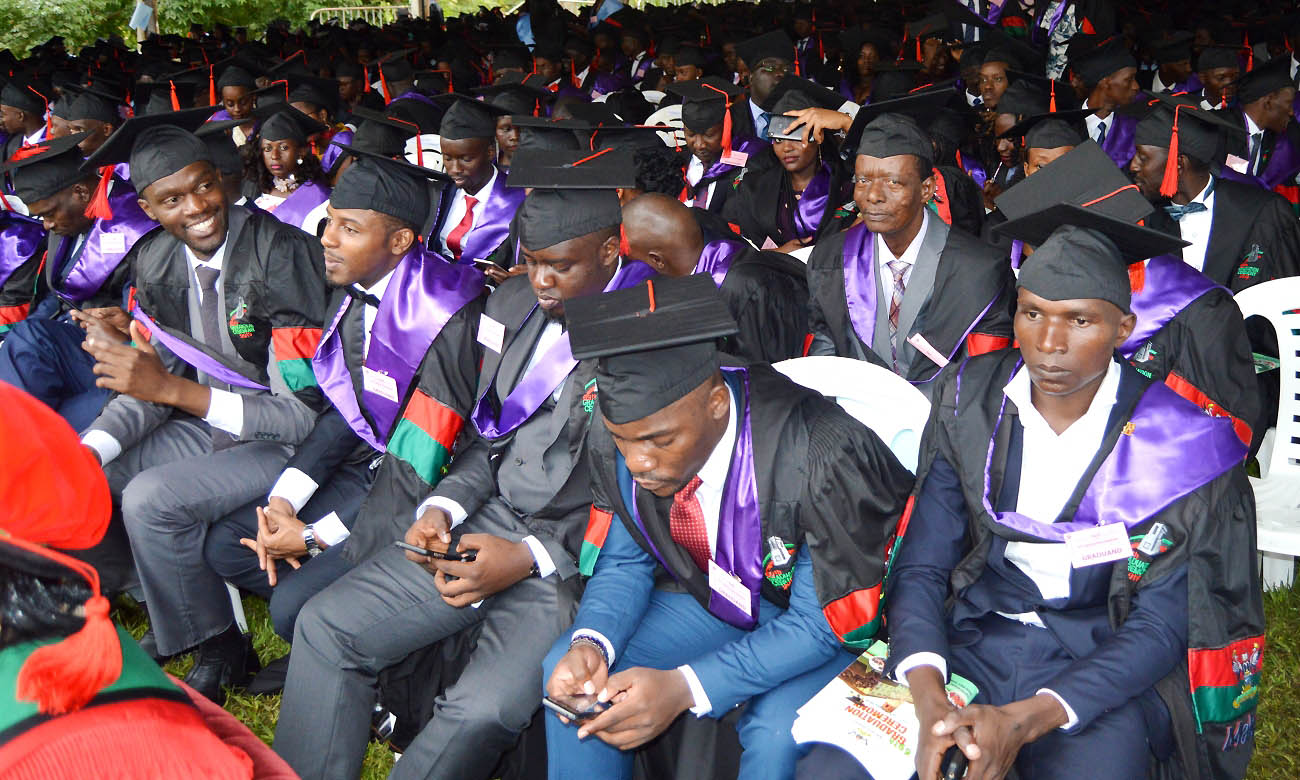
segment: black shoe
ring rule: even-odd
[[[246,688],[246,693],[253,695],[270,695],[279,693],[283,690],[289,666],[290,658],[288,654],[266,664],[258,674],[251,681]]]
[[[161,654],[158,648],[154,631],[151,627],[138,641],[138,645],[160,666],[165,665],[172,657]]]
[[[197,647],[194,666],[186,676],[184,682],[220,706],[225,706],[226,688],[243,686],[261,667],[249,637],[243,635],[235,625],[225,632],[204,642]]]

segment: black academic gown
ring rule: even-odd
[[[763,246],[767,240],[780,247],[793,239],[802,238],[806,244],[814,244],[823,236],[835,230],[837,226],[833,214],[844,202],[852,197],[852,185],[849,177],[844,176],[838,165],[832,161],[828,197],[811,234],[799,235],[783,226],[779,214],[782,189],[792,191],[788,182],[789,174],[777,161],[770,164],[746,170],[736,183],[735,191],[726,201],[721,213],[726,220],[739,226],[742,234],[756,246]],[[795,226],[793,220],[787,220],[787,226]],[[791,208],[798,202],[791,200]],[[771,151],[765,151],[764,156],[770,155]]]

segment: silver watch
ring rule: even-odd
[[[316,539],[314,528],[312,525],[306,525],[302,532],[302,537],[307,551],[310,557],[314,558],[323,552]]]

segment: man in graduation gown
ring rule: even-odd
[[[362,767],[379,673],[417,651],[471,629],[482,632],[460,678],[438,698],[432,719],[409,744],[393,776],[485,778],[533,717],[541,684],[541,660],[550,642],[571,620],[579,589],[577,558],[591,499],[589,471],[581,455],[596,391],[592,375],[571,357],[561,318],[567,299],[635,283],[653,272],[641,263],[619,261],[620,210],[614,190],[537,190],[529,195],[520,211],[520,244],[529,275],[509,278],[489,297],[476,334],[485,354],[472,418],[476,431],[415,515],[388,517],[385,526],[416,547],[474,553],[473,561],[448,561],[404,553],[382,538],[370,558],[307,603],[298,618],[274,748],[304,777],[354,778]]]
[[[961,353],[975,354],[1009,345],[1011,333],[1012,275],[1005,254],[933,216],[925,205],[934,193],[931,140],[911,118],[896,114],[884,114],[867,125],[856,150],[854,197],[863,221],[844,232],[821,239],[809,259],[810,314],[808,354],[852,357],[885,366],[925,390],[942,368]]]
[[[1237,159],[1230,159],[1220,171],[1221,176],[1256,184],[1270,190],[1284,184],[1294,193],[1294,180],[1300,169],[1300,127],[1292,122],[1292,107],[1296,94],[1296,84],[1290,74],[1289,60],[1279,58],[1246,73],[1237,82],[1238,109],[1221,109],[1224,116],[1244,129],[1244,136],[1236,134],[1230,139],[1227,151]]]
[[[88,164],[129,162],[142,209],[163,226],[135,244],[128,258],[134,283],[128,308],[133,319],[127,338],[107,324],[89,328],[84,348],[94,357],[98,385],[117,392],[82,437],[105,468],[130,544],[130,556],[95,563],[116,569],[134,559],[160,655],[174,655],[194,647],[198,651],[188,684],[215,701],[224,699],[223,687],[241,682],[255,656],[235,623],[225,583],[203,562],[203,543],[209,524],[266,493],[296,445],[309,434],[321,400],[309,361],[319,340],[325,302],[321,253],[318,241],[264,213],[230,207],[205,143],[184,129],[143,118],[126,121]]]
[[[550,778],[630,778],[633,749],[654,738],[683,712],[719,718],[747,701],[737,727],[744,751],[739,777],[790,778],[799,750],[789,733],[796,709],[854,658],[848,651],[868,645],[879,627],[878,605],[885,557],[913,478],[880,440],[835,404],[758,363],[742,368],[716,350],[714,339],[736,330],[709,279],[695,276],[653,279],[643,286],[575,304],[568,315],[575,353],[595,360],[599,420],[588,442],[594,497],[582,563],[590,577],[572,631],[562,635],[546,658],[547,695],[578,708],[614,701],[600,716],[574,725],[546,716]]]
[[[668,277],[701,273],[709,275],[718,287],[739,329],[725,347],[727,353],[757,362],[772,363],[800,355],[807,330],[807,293],[806,270],[801,262],[780,253],[758,251],[732,234],[719,234],[702,229],[689,208],[667,195],[649,193],[639,196],[624,207],[624,222],[630,257],[641,260]]]
[[[732,101],[733,132],[738,136],[766,139],[769,118],[764,108],[777,84],[787,75],[793,71],[796,57],[794,43],[784,30],[778,29],[735,44],[736,55],[744,64],[748,72],[748,93],[745,98]]]
[[[453,265],[417,240],[430,208],[429,170],[375,155],[360,154],[331,193],[328,224],[320,240],[324,251],[326,281],[335,287],[326,326],[311,364],[317,383],[330,402],[265,498],[244,507],[212,526],[205,541],[205,558],[219,576],[268,599],[274,629],[286,640],[292,639],[294,619],[304,602],[352,567],[352,560],[342,553],[386,449],[406,463],[428,463],[425,474],[434,484],[471,407],[479,352],[473,337],[485,292],[482,274],[470,267]],[[452,380],[437,399],[414,389],[423,361],[447,362],[443,375]],[[436,422],[430,431],[420,425]]]
[[[21,147],[34,145],[46,139],[49,127],[46,117],[49,107],[49,98],[52,94],[51,88],[32,74],[20,74],[7,82],[0,91],[0,125],[9,136],[4,145],[4,160],[10,160]]]
[[[730,120],[731,101],[741,93],[740,88],[716,77],[707,78],[669,86],[669,92],[682,98],[682,122],[686,145],[691,154],[686,173],[688,203],[715,213],[721,213],[725,203],[734,191],[734,181],[744,170],[750,156],[766,150],[768,144],[755,138],[738,136]]]
[[[1162,101],[1138,124],[1136,134],[1137,152],[1130,167],[1141,193],[1160,208],[1151,216],[1147,225],[1191,242],[1181,253],[1185,262],[1217,283],[1235,292],[1271,279],[1300,274],[1300,226],[1284,197],[1255,186],[1213,175],[1212,164],[1219,162],[1220,134],[1234,133],[1236,126],[1179,98],[1158,96]],[[1177,155],[1171,154],[1177,138]],[[1175,134],[1175,114],[1179,120]]]
[[[973,773],[1005,773],[1013,764],[1021,777],[1077,777],[1081,766],[1097,777],[1144,778],[1155,761],[1179,776],[1241,778],[1252,751],[1265,631],[1254,545],[1254,507],[1241,461],[1247,452],[1227,421],[1208,417],[1160,384],[1152,384],[1113,354],[1134,326],[1121,252],[1131,227],[1117,220],[1105,233],[1066,225],[1041,244],[1020,275],[1016,334],[1020,348],[969,358],[945,373],[924,438],[917,494],[893,553],[888,610],[891,643],[887,672],[909,682],[921,726],[916,763],[921,777],[935,778],[941,756],[955,743],[966,753]],[[958,711],[949,703],[942,686],[949,672],[968,678],[980,689],[974,703]]]
[[[1111,42],[1092,49],[1074,58],[1071,63],[1073,70],[1082,80],[1087,93],[1085,107],[1093,110],[1085,119],[1087,135],[1099,144],[1114,163],[1122,169],[1127,167],[1134,154],[1134,132],[1137,121],[1133,115],[1117,113],[1115,109],[1128,105],[1138,93],[1138,85],[1135,78],[1137,64],[1126,46],[1119,42]]]
[[[1178,254],[1186,243],[1155,230],[1136,234],[1123,249],[1128,266],[1132,309],[1137,324],[1118,352],[1145,376],[1163,383],[1211,416],[1229,418],[1242,441],[1248,444],[1262,408],[1246,326],[1230,291],[1185,264]],[[1053,228],[1064,223],[1087,227],[1117,219],[1131,224],[1149,217],[1154,210],[1123,174],[1104,165],[1106,156],[1090,141],[1041,170],[1046,175],[1030,180],[998,200],[999,210],[1012,220],[994,228],[996,234],[1032,248],[1046,239]],[[1052,206],[1051,219],[1038,212]]]
[[[109,166],[107,178],[97,178],[98,169],[84,170],[79,143],[86,137],[83,133],[28,147],[5,167],[33,218],[41,220],[50,237],[44,259],[43,287],[49,292],[8,334],[0,354],[0,379],[19,387],[48,404],[79,430],[90,424],[108,398],[108,391],[96,386],[90,357],[81,348],[84,334],[77,321],[106,316],[125,328],[126,317],[121,313],[122,295],[130,274],[125,258],[134,244],[158,224],[142,211],[129,184],[113,176]],[[101,209],[91,208],[98,201]]]
[[[454,101],[447,110],[439,129],[444,167],[456,186],[445,188],[428,244],[456,262],[465,263],[486,259],[506,240],[511,222],[524,197],[523,190],[507,188],[506,177],[495,164],[496,118],[510,113],[507,109],[455,94]]]

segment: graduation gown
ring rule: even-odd
[[[723,371],[736,399],[737,441],[748,416],[760,528],[731,527],[736,539],[750,538],[754,544],[735,547],[735,568],[763,572],[757,595],[784,609],[788,606],[795,558],[801,547],[809,547],[819,604],[833,633],[849,648],[866,648],[879,628],[879,603],[884,561],[913,478],[882,441],[831,401],[788,380],[769,366],[751,365],[742,375]],[[709,581],[682,547],[670,538],[668,514],[672,501],[635,488],[606,428],[596,423],[589,434],[587,450],[592,470],[593,503],[583,548],[581,571],[592,573],[611,522],[620,522],[643,550],[658,561],[657,575],[671,577],[706,609],[720,616],[716,600],[712,608]],[[771,650],[788,658],[801,650],[778,642]],[[725,710],[727,705],[714,700],[715,709]],[[617,647],[620,638],[606,633]],[[724,358],[724,368],[735,365]],[[780,680],[769,680],[768,689]]]
[[[9,211],[0,211],[0,340],[15,325],[27,317],[39,292],[41,264],[45,257],[47,234],[41,222]]]
[[[1265,625],[1255,556],[1253,499],[1240,461],[1246,452],[1227,421],[1211,418],[1125,365],[1102,444],[1054,523],[1023,522],[1014,511],[1024,440],[1017,409],[1001,390],[1020,364],[1020,352],[1008,349],[957,363],[942,379],[923,441],[915,501],[902,523],[891,569],[889,615],[892,649],[887,671],[914,652],[932,651],[945,656],[951,646],[979,647],[978,620],[994,612],[1036,612],[1073,661],[1051,685],[1075,710],[1081,730],[1103,713],[1136,699],[1144,705],[1160,703],[1151,715],[1170,718],[1174,745],[1166,769],[1174,776],[1194,778],[1242,778],[1253,749]],[[1053,541],[1076,523],[1092,525],[1101,517],[1123,517],[1134,552],[1115,563],[1072,569],[1069,597],[1046,600],[1030,580],[1001,556],[1007,542]],[[1168,647],[1172,635],[1162,629],[1171,615],[1186,610],[1186,647]]]
[[[74,247],[76,238],[54,235],[50,241],[45,270],[45,284],[59,299],[84,308],[94,308],[121,305],[123,291],[128,281],[134,277],[126,260],[131,249],[159,225],[144,213],[138,204],[138,197],[130,184],[116,178],[112,182],[109,201],[113,214],[112,219],[95,219],[81,247]]]
[[[745,165],[733,165],[719,160],[706,167],[700,180],[694,185],[686,184],[687,204],[721,214],[727,201],[734,193],[739,178],[746,170]],[[733,151],[743,153],[754,158],[771,147],[756,138],[741,138],[733,128]],[[715,185],[710,192],[710,185]]]
[[[526,194],[522,188],[508,187],[505,171],[498,171],[490,193],[480,192],[476,197],[481,198],[486,196],[483,212],[475,221],[461,243],[462,252],[459,262],[468,264],[474,260],[486,259],[496,251],[508,237],[513,219]],[[459,190],[449,185],[443,189],[436,215],[426,244],[444,251],[440,236],[449,214],[454,195]]]
[[[918,303],[905,295],[899,329],[907,325],[909,310],[916,312],[906,333],[900,331],[898,347],[900,362],[907,361],[906,380],[923,387],[937,376],[944,365],[966,354],[975,354],[1009,345],[1012,337],[1012,312],[1014,305],[1014,284],[1006,255],[962,231],[947,228],[937,259],[926,258],[927,248],[923,243],[917,265],[934,261],[934,275],[928,294]],[[858,334],[848,306],[845,246],[873,246],[873,237],[863,224],[849,230],[823,239],[812,251],[808,268],[810,299],[810,354],[832,354],[860,359],[890,367],[890,356],[877,354],[872,347],[873,335]],[[874,305],[888,310],[892,279],[885,279]],[[869,277],[861,277],[860,289],[876,289],[878,268],[872,257]],[[911,293],[925,280],[915,267],[908,287]],[[938,362],[907,340],[927,342]],[[863,315],[863,325],[876,323],[875,310]],[[931,219],[927,232],[936,229],[938,220]],[[918,235],[917,240],[926,241],[926,235]]]
[[[779,247],[797,238],[811,245],[834,226],[832,214],[852,193],[851,182],[829,163],[822,164],[799,198],[795,198],[790,182],[790,174],[777,160],[770,165],[745,169],[735,181],[735,191],[725,201],[721,214],[727,220],[739,226],[742,234],[756,246],[764,246],[768,241]]]
[[[1271,279],[1300,275],[1300,227],[1287,201],[1279,195],[1242,182],[1217,177],[1209,242],[1202,272],[1213,281],[1228,288],[1234,293]],[[1149,227],[1180,237],[1179,225],[1160,208],[1147,219]]]

